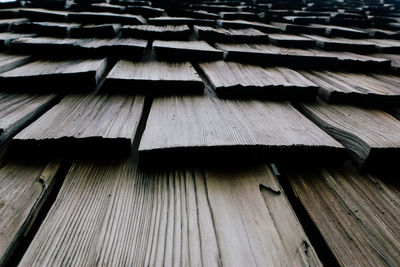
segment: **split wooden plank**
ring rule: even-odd
[[[85,23],[108,24],[108,23],[125,24],[135,25],[138,24],[143,24],[147,21],[143,17],[134,15],[124,14],[120,14],[105,12],[70,12],[68,15],[68,20],[71,21]]]
[[[213,27],[216,25],[216,21],[211,19],[199,19],[195,18],[179,17],[174,17],[160,16],[162,17],[149,18],[148,20],[148,24],[161,26],[170,25],[187,25],[194,26],[192,25],[208,26]]]
[[[32,60],[32,56],[28,55],[18,55],[6,53],[0,53],[0,73],[2,73],[8,71],[25,64]]]
[[[260,97],[297,100],[310,100],[315,99],[319,87],[296,71],[283,67],[272,67],[264,68],[257,66],[232,62],[216,61],[217,62],[201,63],[200,66],[206,76],[219,96],[236,97]]]
[[[153,102],[142,139],[139,148],[139,154],[144,164],[155,161],[159,164],[166,162],[189,162],[206,161],[219,162],[228,160],[247,161],[259,156],[265,159],[290,163],[305,161],[303,162],[326,161],[333,162],[345,159],[343,147],[336,141],[310,121],[288,103],[247,100],[223,100],[209,94],[198,96],[175,96],[157,97]]]
[[[368,39],[363,40],[352,39],[340,37],[331,37],[329,38],[321,36],[311,35],[302,35],[315,40],[317,46],[326,50],[349,51],[359,53],[371,53],[377,50],[376,44]]]
[[[11,144],[16,151],[23,151],[29,155],[60,155],[114,157],[123,157],[129,154],[140,118],[142,113],[144,102],[144,97],[140,96],[102,95],[85,95],[73,94],[65,97],[60,103],[56,105],[14,137]]]
[[[15,250],[16,247],[29,230],[44,203],[52,190],[57,178],[56,177],[62,163],[56,160],[49,162],[33,160],[22,162],[12,161],[2,164],[0,171],[0,231],[1,235],[0,242],[0,265],[4,265]]]
[[[53,60],[37,60],[11,70],[0,74],[0,81],[2,84],[4,89],[12,89],[12,88],[25,90],[29,89],[40,90],[60,91],[89,90],[95,89],[104,74],[107,67],[107,59],[87,59]]]
[[[208,61],[217,60],[223,59],[224,53],[223,51],[215,48],[210,45],[204,41],[165,41],[157,40],[153,42],[153,47],[157,53],[157,57],[161,59],[174,60],[204,61]]]
[[[202,93],[204,88],[204,84],[193,67],[189,62],[169,62],[157,61],[135,62],[124,60],[120,60],[113,68],[107,76],[102,89],[112,93],[116,92],[133,93],[158,93],[162,94],[179,93]]]
[[[45,94],[39,95],[30,93],[12,92],[14,93],[0,92],[0,145],[7,141],[16,133],[29,123],[35,119],[54,104],[58,98],[56,94]]]
[[[8,48],[11,42],[20,38],[33,37],[36,35],[34,34],[23,34],[7,32],[3,32],[5,33],[0,33],[0,47],[1,49]]]
[[[126,58],[141,58],[143,55],[148,42],[147,40],[143,40],[130,38],[123,38],[103,39],[95,38],[93,39],[87,39],[77,44],[81,53],[85,55],[102,56]]]
[[[230,44],[216,43],[217,48],[221,49],[227,52],[226,60],[228,60],[266,65],[299,66],[302,68],[312,68],[321,67],[325,68],[350,67],[357,67],[361,69],[386,69],[390,67],[390,60],[363,55],[356,54],[349,52],[325,51],[314,49],[281,48],[272,45],[260,44]]]
[[[142,39],[161,40],[187,40],[192,32],[187,25],[177,25],[179,26],[171,25],[162,26],[150,25],[127,25],[122,28],[122,36],[127,37],[133,37]]]
[[[200,26],[194,26],[194,30],[199,35],[199,39],[208,41],[213,42],[245,42],[264,43],[268,42],[268,35],[258,30],[250,28],[246,29],[230,29],[216,28]]]
[[[350,151],[354,159],[360,166],[368,168],[391,168],[398,165],[398,159],[400,155],[400,122],[388,113],[375,109],[369,109],[352,106],[327,104],[320,101],[315,103],[301,104],[302,111],[306,115],[314,122],[340,142]]]
[[[222,27],[228,29],[243,29],[252,28],[260,31],[266,33],[278,33],[282,31],[279,28],[272,25],[258,22],[254,21],[236,20],[217,20],[218,24]]]
[[[352,167],[305,170],[287,170],[286,174],[295,195],[300,201],[317,227],[323,238],[341,266],[396,266],[400,260],[400,229],[398,221],[400,214],[400,186],[398,175],[388,176],[378,176],[367,173],[360,173]]]
[[[400,106],[400,89],[398,85],[400,83],[400,79],[397,79],[397,84],[393,84],[380,80],[375,77],[368,74],[360,73],[334,72],[330,71],[301,71],[299,72],[316,84],[320,86],[319,96],[325,100],[332,103],[351,104],[362,105],[389,106],[391,105]],[[394,78],[394,76],[386,75],[377,75],[380,77]]]
[[[278,266],[323,266],[306,236],[289,204],[283,191],[268,166],[263,164],[251,166],[211,169],[176,169],[152,171],[141,171],[132,160],[122,162],[75,162],[69,172],[55,202],[19,265],[66,265],[161,266],[222,266],[230,266],[234,265],[249,266],[271,265]],[[273,189],[260,189],[260,184],[265,188]]]
[[[276,33],[274,34],[268,34],[269,42],[275,45],[284,47],[295,48],[311,48],[315,47],[316,43],[316,41],[312,39],[305,37],[297,35],[287,34]]]
[[[111,38],[116,36],[119,34],[121,26],[120,24],[99,24],[101,25],[96,24],[92,25],[93,24],[88,24],[81,27],[76,27],[71,29],[70,32],[70,36],[74,38],[90,38],[94,37],[103,38]]]

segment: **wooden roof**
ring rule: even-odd
[[[396,266],[400,264],[400,183],[398,167],[400,152],[400,3],[395,0],[271,0],[241,1],[201,0],[197,1],[85,0],[24,0],[0,1],[0,266],[341,266]]]

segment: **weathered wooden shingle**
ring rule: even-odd
[[[30,89],[41,90],[49,90],[55,92],[87,90],[94,90],[103,75],[107,66],[107,59],[81,59],[77,60],[72,59],[68,60],[42,60],[34,61],[6,72],[0,74],[0,82],[3,86],[3,88],[8,89],[12,88],[26,90]]]
[[[341,266],[395,266],[400,260],[400,227],[398,220],[400,213],[400,186],[397,174],[391,177],[373,175],[366,173],[360,173],[351,167],[325,169],[321,168],[310,170],[288,170],[287,175],[294,192],[317,227],[323,238]]]
[[[278,46],[292,48],[311,48],[315,47],[316,43],[315,40],[305,37],[302,36],[289,34],[276,33],[274,34],[268,34],[269,42]]]
[[[99,24],[91,25],[93,24],[89,24],[81,27],[76,27],[71,29],[70,32],[70,36],[74,38],[90,38],[94,37],[103,38],[110,38],[114,37],[119,33],[121,26],[122,25],[116,24]]]
[[[5,264],[14,251],[16,247],[31,226],[46,199],[51,191],[56,180],[56,175],[60,168],[60,161],[54,161],[47,163],[43,161],[39,162],[32,160],[22,162],[20,161],[12,161],[5,164],[2,162],[0,170],[0,236],[0,265]]]
[[[187,25],[194,26],[192,25],[208,26],[212,27],[216,25],[216,21],[211,19],[201,19],[182,17],[171,17],[163,16],[161,17],[149,18],[148,21],[149,24],[154,25],[164,26],[167,25]]]
[[[400,106],[400,88],[396,85],[378,79],[370,74],[340,72],[324,71],[299,71],[305,76],[316,84],[320,86],[319,96],[325,100],[332,103],[340,103],[357,104],[375,106],[391,105]],[[386,75],[379,75],[379,77],[395,78],[394,76]],[[400,84],[400,79],[398,79],[396,84]]]
[[[105,56],[121,58],[132,58],[139,59],[142,57],[148,42],[147,40],[136,39],[130,38],[120,38],[104,39],[94,38],[92,39],[86,39],[78,44],[77,43],[78,50],[81,54],[86,55],[101,56]]]
[[[304,113],[312,120],[322,128],[342,143],[352,154],[355,160],[361,165],[367,168],[381,168],[397,166],[400,155],[400,121],[389,114],[379,110],[362,108],[351,106],[327,104],[320,101],[314,103],[302,104],[301,107]]]
[[[140,96],[102,95],[68,95],[58,104],[48,111],[37,120],[14,137],[12,144],[17,151],[23,151],[29,155],[39,154],[60,155],[114,157],[126,156],[130,151],[139,121],[141,117],[144,101],[144,97]]]
[[[194,26],[194,29],[198,35],[198,39],[214,42],[228,42],[238,43],[242,42],[257,43],[264,43],[268,42],[268,38],[267,34],[255,29],[250,28],[246,29],[230,29],[216,28],[200,26]]]
[[[136,25],[137,24],[143,24],[146,22],[144,18],[140,16],[125,14],[119,14],[107,12],[75,12],[77,13],[70,12],[68,15],[68,21],[87,23],[94,23],[105,24],[109,23],[126,24]]]
[[[179,60],[202,61],[207,61],[223,59],[224,53],[223,51],[215,48],[210,45],[204,41],[163,41],[157,40],[153,42],[153,47],[157,53],[157,57],[161,59],[171,60],[175,61]]]
[[[5,33],[0,33],[0,47],[1,49],[8,48],[11,42],[20,38],[31,37],[35,36],[35,34],[22,34],[18,33],[4,32]]]
[[[315,99],[318,91],[318,86],[297,72],[293,70],[283,67],[262,67],[232,62],[217,61],[208,63],[201,63],[200,66],[211,83],[218,95],[223,96],[236,96],[259,97],[305,100]]]
[[[0,53],[0,73],[2,73],[10,70],[20,66],[27,63],[32,60],[33,57],[29,55],[18,55],[6,53]]]
[[[288,103],[247,100],[222,100],[208,94],[200,96],[178,96],[158,97],[153,102],[139,149],[140,156],[143,162],[154,160],[159,164],[169,161],[187,161],[191,162],[202,161],[224,161],[228,159],[241,161],[253,159],[252,156],[260,155],[264,158],[276,161],[303,161],[326,160],[335,161],[344,157],[342,146],[305,117]],[[301,155],[308,155],[304,159]],[[237,158],[238,152],[241,156]]]
[[[304,36],[315,40],[318,47],[322,48],[326,50],[347,51],[358,53],[370,53],[376,51],[376,45],[368,40],[361,39],[361,40],[345,38],[341,37],[331,37],[329,38],[321,36],[311,35],[304,35]]]
[[[43,56],[54,55],[58,56],[68,54],[76,54],[78,45],[84,41],[80,39],[66,38],[42,37],[31,38],[30,36],[25,38],[20,38],[12,41],[10,45],[11,50],[19,53],[38,54]]]
[[[279,28],[272,25],[253,21],[237,20],[218,20],[218,25],[219,23],[221,27],[228,29],[242,29],[253,28],[265,33],[277,33],[281,31]]]
[[[113,68],[107,76],[102,90],[106,90],[111,93],[115,92],[136,93],[158,93],[162,94],[179,93],[199,93],[203,92],[204,84],[193,67],[189,62],[167,62],[159,61],[135,62],[124,60],[120,60]]]
[[[160,266],[164,265],[201,266],[248,266],[275,265],[280,266],[299,265],[320,266],[322,265],[290,206],[282,189],[268,166],[262,164],[242,167],[205,169],[175,169],[143,172],[137,169],[134,161],[124,162],[75,162],[69,172],[53,206],[23,258],[20,265],[67,265]]]
[[[187,40],[192,32],[187,25],[177,25],[179,26],[171,25],[162,26],[150,25],[127,25],[122,27],[122,36],[127,37],[132,37],[145,39],[158,40]]]

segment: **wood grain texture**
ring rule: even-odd
[[[287,176],[295,194],[305,208],[308,213],[341,266],[396,266],[400,260],[400,246],[399,237],[400,230],[398,220],[400,216],[400,186],[397,174],[392,177],[376,176],[366,173],[359,173],[354,168],[345,167],[332,169],[295,170],[287,171]]]
[[[276,46],[263,44],[230,44],[216,43],[217,48],[221,49],[227,52],[226,60],[267,65],[276,64],[276,65],[293,66],[304,68],[313,68],[317,67],[330,68],[356,67],[360,69],[386,69],[390,67],[390,60],[363,55],[355,54],[350,52],[334,51],[324,51],[316,49],[281,48]]]
[[[143,39],[160,40],[187,40],[192,32],[187,25],[167,25],[163,26],[149,25],[127,25],[122,28],[122,36],[127,37],[131,37]]]
[[[289,205],[284,194],[269,168],[265,165],[224,169],[177,169],[141,172],[133,161],[109,163],[75,162],[69,172],[56,201],[23,258],[19,266],[64,265],[90,266],[94,265],[131,266],[258,266],[262,265],[285,266],[322,266]],[[260,192],[260,183],[265,187],[271,187],[278,192]],[[283,226],[290,227],[289,233]]]
[[[80,39],[66,38],[44,37],[38,37],[34,38],[28,37],[26,38],[20,38],[11,42],[10,47],[11,50],[19,53],[30,54],[49,55],[56,56],[68,54],[75,54],[77,50],[78,45],[84,41]]]
[[[306,100],[315,99],[319,87],[297,72],[293,70],[283,67],[268,67],[264,68],[257,66],[238,63],[233,62],[215,61],[216,62],[202,63],[199,65],[212,85],[217,94],[221,96],[228,96],[241,97],[239,96],[277,98],[281,99]]]
[[[316,43],[316,41],[312,39],[303,36],[290,34],[276,33],[272,33],[274,34],[268,34],[269,42],[275,45],[283,47],[294,48],[311,48],[315,47]]]
[[[224,54],[222,50],[217,49],[213,47],[204,41],[165,41],[155,40],[152,45],[155,50],[157,54],[157,58],[176,61],[179,60],[202,61],[207,61],[218,60],[223,59]]]
[[[271,26],[272,25],[287,33],[291,33],[300,34],[298,33],[311,34],[324,35],[325,33],[325,29],[323,26],[317,27],[319,26],[302,25],[298,24],[294,24],[278,22],[271,22]]]
[[[83,55],[103,56],[134,59],[139,59],[142,57],[148,42],[147,40],[136,39],[130,38],[122,38],[104,39],[94,38],[92,39],[88,39],[78,44],[79,50]]]
[[[387,106],[389,105],[400,106],[400,89],[398,86],[400,79],[397,79],[397,84],[393,84],[378,79],[370,74],[324,71],[301,71],[299,72],[316,84],[320,86],[319,96],[330,103],[354,104],[376,106]],[[378,75],[381,77],[396,79],[396,77],[389,75]]]
[[[381,168],[397,166],[397,161],[400,151],[400,122],[389,114],[379,110],[362,108],[351,106],[327,104],[320,101],[315,103],[301,104],[302,111],[312,120],[322,128],[338,140],[351,152],[355,159],[359,164],[368,168]]]
[[[203,26],[194,26],[194,29],[197,34],[199,39],[211,42],[238,43],[242,42],[259,43],[264,43],[268,42],[268,35],[258,30],[250,28],[246,29],[233,29],[215,28]]]
[[[189,62],[172,62],[156,61],[134,62],[120,59],[107,76],[102,89],[111,92],[117,92],[122,91],[126,93],[159,93],[163,94],[176,93],[202,93],[205,86],[195,70]]]
[[[134,15],[124,14],[119,14],[107,12],[70,12],[68,15],[68,21],[87,23],[106,24],[110,23],[135,25],[139,24],[143,24],[147,21],[143,17]]]
[[[56,105],[14,137],[11,143],[17,151],[23,150],[28,155],[37,154],[86,156],[90,156],[94,157],[99,156],[119,157],[124,156],[130,152],[131,147],[142,112],[144,103],[144,97],[140,96],[100,95],[77,95],[67,95],[60,103]]]
[[[339,26],[335,25],[328,25],[314,24],[310,24],[313,26],[324,27],[326,31],[326,35],[334,37],[342,37],[358,39],[368,38],[368,33],[364,31],[355,29],[348,27]]]
[[[0,53],[0,73],[2,73],[13,69],[29,62],[33,59],[33,57],[29,55],[18,55],[7,53]]]
[[[8,140],[11,136],[20,130],[44,111],[57,101],[57,96],[55,94],[41,95],[37,95],[30,93],[23,93],[19,92],[15,93],[0,92],[0,142],[1,144]]]
[[[33,159],[28,162],[20,162],[12,161],[2,165],[0,169],[0,261],[0,265],[5,264],[7,260],[11,255],[22,238],[29,230],[45,200],[52,190],[56,179],[55,177],[60,167],[60,161],[53,161],[48,163],[44,162],[38,162]]]
[[[42,60],[34,61],[6,72],[0,74],[0,81],[3,85],[5,89],[15,88],[16,89],[28,89],[57,91],[92,90],[96,87],[99,81],[102,77],[107,67],[107,59],[72,59],[68,60]]]
[[[279,161],[293,162],[321,160],[329,158],[329,162],[344,158],[342,146],[310,121],[290,105],[286,103],[244,100],[225,100],[219,99],[207,93],[201,96],[180,96],[158,97],[153,102],[139,149],[140,156],[144,163],[154,161],[160,164],[167,161],[187,161],[193,163],[197,161],[209,161],[220,162],[228,159],[242,161],[251,160],[255,156],[262,155],[262,157]],[[301,158],[302,153],[307,153],[307,158]],[[241,157],[237,158],[235,153],[239,153]]]
[[[162,17],[149,18],[148,20],[148,24],[161,26],[170,25],[187,25],[194,26],[192,25],[208,26],[212,27],[216,25],[216,21],[211,19],[202,19],[183,17],[176,17],[160,16]]]

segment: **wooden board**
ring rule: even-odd
[[[28,37],[26,38],[20,38],[11,42],[10,46],[11,50],[15,52],[27,54],[38,54],[44,56],[54,56],[67,55],[65,54],[71,55],[76,54],[78,45],[79,44],[85,41],[81,39],[66,38],[44,37],[38,37],[34,38]]]
[[[134,94],[135,93],[158,93],[162,94],[179,93],[203,93],[204,85],[197,73],[189,62],[167,62],[159,61],[135,62],[124,60],[120,60],[113,68],[107,76],[102,89],[110,93],[121,92]]]
[[[301,170],[288,170],[287,175],[294,192],[317,227],[328,246],[336,258],[340,266],[396,266],[400,260],[400,229],[398,221],[400,214],[400,185],[397,174],[391,177],[379,176],[363,173],[359,173],[354,168],[344,167],[340,168]]]
[[[13,69],[27,63],[32,60],[33,57],[29,55],[18,55],[6,53],[0,53],[0,73],[2,73]]]
[[[204,63],[199,64],[201,68],[219,96],[236,97],[259,97],[299,100],[310,100],[315,99],[319,87],[315,84],[311,82],[299,73],[293,70],[283,67],[268,67],[264,68],[257,66],[231,62],[218,61],[214,62]]]
[[[1,49],[8,48],[11,42],[20,38],[31,37],[35,36],[35,34],[23,34],[7,32],[3,32],[5,33],[0,33],[0,47]]]
[[[358,39],[366,38],[370,37],[368,33],[364,31],[351,28],[334,25],[327,25],[311,24],[311,26],[316,26],[320,27],[322,26],[324,27],[326,31],[326,35],[334,37],[342,37]]]
[[[187,40],[192,32],[187,25],[177,25],[179,26],[171,25],[162,26],[150,25],[127,25],[122,28],[122,36],[127,37],[133,37],[142,39],[161,40]]]
[[[396,71],[399,71],[400,69],[400,55],[392,54],[381,53],[377,53],[375,54],[370,54],[370,56],[379,58],[383,58],[389,60],[390,60],[391,64],[391,68]]]
[[[62,91],[89,91],[95,89],[103,75],[107,67],[107,59],[72,59],[68,60],[37,60],[11,70],[0,74],[0,81],[3,85],[3,89],[40,90],[49,90],[53,92]]]
[[[199,61],[207,61],[218,60],[223,59],[224,54],[222,50],[217,49],[213,47],[204,41],[167,41],[155,40],[152,45],[157,54],[157,58],[162,59],[174,61],[180,60]]]
[[[349,52],[325,51],[314,49],[280,48],[272,45],[260,44],[229,44],[217,43],[216,47],[227,52],[226,59],[234,61],[264,65],[270,65],[293,66],[304,68],[341,68],[345,67],[349,68],[368,69],[388,69],[390,66],[390,60],[363,55],[356,54]]]
[[[139,149],[139,154],[144,164],[155,161],[158,165],[167,162],[196,162],[200,161],[223,162],[229,160],[244,161],[251,160],[260,155],[265,159],[276,161],[293,162],[335,161],[345,158],[342,146],[287,103],[247,100],[224,100],[207,94],[200,96],[176,96],[158,97],[153,102]],[[308,155],[304,159],[303,155]]]
[[[94,37],[99,38],[110,38],[114,37],[118,35],[120,31],[121,25],[117,24],[105,24],[95,25],[90,24],[80,27],[72,28],[70,31],[70,36],[74,38],[90,38]]]
[[[7,141],[16,133],[29,123],[38,117],[43,112],[50,108],[57,100],[57,96],[53,94],[38,95],[30,93],[12,92],[13,93],[0,92],[0,145]]]
[[[370,74],[324,71],[301,71],[299,72],[316,84],[320,86],[319,96],[330,103],[336,103],[360,105],[381,106],[388,106],[392,105],[396,106],[400,106],[400,89],[397,85],[400,84],[400,79],[397,79],[397,84],[392,84],[378,79]],[[381,77],[385,77],[395,79],[395,76],[385,75],[380,75]]]
[[[311,35],[302,35],[315,40],[317,46],[326,50],[347,51],[358,53],[371,53],[376,52],[377,48],[375,43],[369,41],[369,39],[362,40],[352,39],[340,37],[331,37],[329,38],[321,36]]]
[[[120,24],[127,24],[134,25],[139,24],[143,24],[147,21],[143,17],[134,15],[124,14],[120,14],[105,12],[70,12],[68,15],[68,20],[75,22],[103,24],[113,23]]]
[[[307,25],[293,24],[278,22],[271,22],[271,26],[272,25],[287,33],[299,34],[300,33],[308,34],[325,35],[325,29],[322,24],[322,26],[313,26]]]
[[[160,16],[162,17],[149,18],[148,20],[148,24],[161,26],[170,25],[187,25],[194,26],[192,25],[208,26],[212,27],[216,25],[216,21],[211,19],[200,19],[184,17],[176,17]]]
[[[103,39],[95,38],[93,39],[88,39],[78,44],[79,50],[83,55],[104,56],[122,58],[130,58],[139,59],[143,56],[146,46],[147,48],[148,41],[144,40],[129,38],[123,38]]]
[[[398,40],[380,39],[367,39],[368,42],[374,43],[377,49],[380,53],[400,53],[400,41]]]
[[[127,155],[130,151],[131,147],[142,112],[144,103],[144,96],[98,95],[85,95],[73,94],[67,96],[58,104],[48,111],[37,120],[31,124],[14,137],[11,144],[16,151],[23,151],[27,155],[66,155],[100,157],[122,157]]]
[[[311,48],[315,47],[316,43],[315,40],[305,37],[302,36],[289,34],[274,33],[272,34],[268,34],[269,42],[275,45],[283,47],[294,48]]]
[[[218,24],[222,27],[228,29],[242,29],[253,28],[265,33],[276,33],[280,32],[280,29],[272,25],[258,22],[254,21],[236,20],[217,20]]]
[[[12,19],[0,19],[0,31],[8,31],[12,25],[28,21],[28,19],[24,18],[14,18]],[[2,18],[1,13],[0,16]]]
[[[26,33],[33,33],[38,34],[41,36],[54,36],[65,37],[69,33],[71,29],[77,28],[81,25],[79,24],[60,22],[36,22],[24,21],[26,22],[15,23],[11,26],[11,30],[15,32]]]
[[[165,11],[164,9],[160,8],[145,6],[132,6],[130,5],[125,7],[124,11],[129,14],[140,15],[146,18],[151,17],[157,17],[162,15]]]
[[[46,9],[38,8],[21,8],[23,9],[19,9],[19,16],[25,17],[28,18],[33,21],[52,21],[63,22],[67,19],[68,13],[65,11],[50,10]]]
[[[60,167],[60,161],[54,161],[47,163],[44,161],[40,162],[33,160],[22,162],[12,161],[2,165],[0,169],[0,231],[1,235],[0,242],[0,265],[5,264],[22,238],[29,230],[32,224],[35,220],[43,204],[52,190],[56,179],[56,175]]]
[[[235,43],[241,42],[260,43],[264,43],[268,42],[268,38],[267,34],[255,29],[250,28],[246,29],[230,29],[216,28],[200,26],[194,26],[194,30],[198,35],[198,39],[213,42],[225,42],[229,43],[231,42]]]
[[[321,101],[315,103],[301,104],[302,111],[314,122],[342,143],[351,153],[356,162],[360,165],[367,168],[389,168],[397,166],[400,153],[400,122],[389,114],[379,110],[362,108],[351,106],[327,104]]]
[[[237,167],[226,169],[175,169],[143,172],[137,169],[134,161],[125,162],[75,162],[69,172],[53,206],[21,261],[20,265],[62,265],[165,266],[260,266],[265,265],[288,266],[318,266],[322,265],[293,212],[280,186],[267,165]]]

